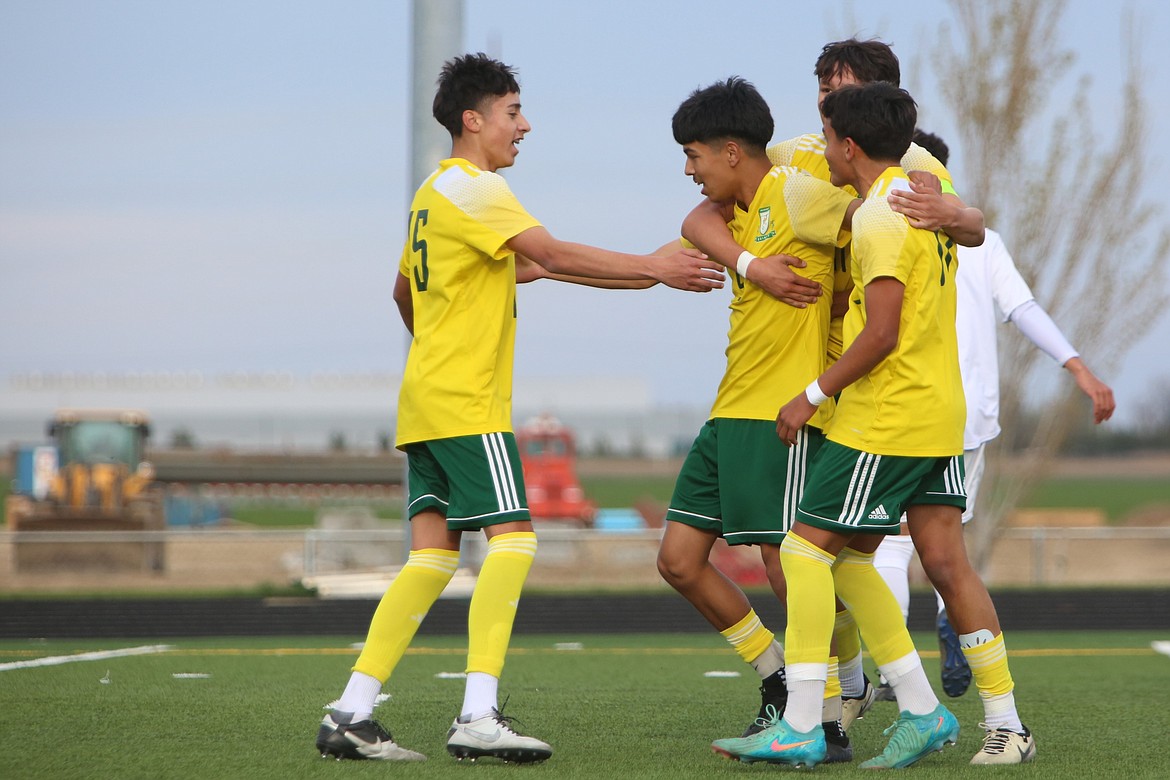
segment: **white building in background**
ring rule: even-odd
[[[204,374],[197,372],[159,372],[123,373],[18,373],[0,376],[0,445],[5,451],[18,443],[34,443],[46,439],[45,425],[58,407],[143,409],[152,418],[154,447],[168,447],[178,434],[191,434],[197,446],[256,451],[324,451],[339,442],[352,451],[375,450],[393,438],[400,375],[322,373],[303,376],[279,372]],[[582,450],[663,457],[684,451],[708,413],[706,408],[664,408],[653,403],[647,381],[635,377],[515,378],[514,415],[516,424],[536,414],[551,413],[575,429]]]

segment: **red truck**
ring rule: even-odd
[[[588,528],[593,525],[597,509],[594,503],[586,499],[576,473],[576,455],[574,438],[570,430],[554,417],[543,415],[527,422],[516,429],[516,438],[523,467],[527,499],[531,515],[534,520],[568,521]]]

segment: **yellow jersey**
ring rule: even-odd
[[[539,223],[520,204],[501,175],[483,170],[461,158],[444,159],[414,195],[399,271],[410,280],[415,325],[399,396],[396,447],[416,442],[500,431],[511,431],[512,376],[516,322],[515,256],[505,242]]]
[[[766,150],[773,165],[798,167],[825,181],[830,181],[830,170],[824,154],[826,141],[822,133],[802,135],[776,144]],[[936,158],[917,144],[912,143],[901,161],[901,166],[905,171],[918,170],[932,173],[939,177],[943,193],[955,193],[949,172]],[[838,250],[835,262],[833,292],[842,292],[848,290],[852,284],[849,266],[849,251],[847,246]],[[828,351],[830,364],[841,356],[843,349],[842,317],[831,320]],[[847,184],[843,189],[855,197],[857,192]]]
[[[829,439],[845,446],[871,454],[918,457],[938,457],[962,454],[966,410],[959,365],[955,323],[957,254],[953,240],[941,231],[933,232],[910,227],[906,218],[891,209],[886,199],[890,189],[907,189],[908,183],[903,168],[891,166],[874,183],[852,221],[852,273],[854,286],[844,324],[846,350],[866,323],[864,292],[866,285],[880,277],[893,277],[905,285],[897,347],[867,374],[843,390],[826,433]]]
[[[824,370],[828,331],[834,246],[848,239],[841,229],[844,215],[853,198],[842,191],[793,167],[773,167],[764,177],[746,211],[737,205],[729,227],[737,243],[759,257],[782,253],[804,259],[807,267],[792,270],[821,284],[824,292],[816,304],[801,310],[780,302],[734,272],[726,366],[710,418],[774,420],[780,408]],[[819,428],[823,421],[818,417],[809,422]]]

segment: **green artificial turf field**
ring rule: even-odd
[[[349,644],[358,638],[244,638],[112,641],[108,640],[2,641],[0,649],[0,778],[302,778],[469,777],[643,778],[776,777],[799,770],[726,761],[709,751],[711,739],[738,735],[756,713],[758,680],[717,635],[515,636],[500,691],[520,730],[551,742],[555,755],[543,764],[520,766],[491,761],[457,762],[444,751],[446,731],[462,700],[462,640],[420,636],[385,689],[393,697],[375,713],[402,744],[430,756],[424,764],[341,762],[319,759],[312,742],[326,703],[340,695],[356,652]],[[914,778],[1170,778],[1166,743],[1170,660],[1149,648],[1158,635],[1129,632],[1017,633],[1007,635],[1021,714],[1038,739],[1038,760],[1015,768],[971,767],[966,763],[980,745],[982,709],[975,692],[947,701],[964,726],[959,744],[908,769]],[[894,704],[880,702],[851,732],[857,757],[852,765],[823,765],[811,771],[822,777],[860,777],[856,764],[884,747],[882,732],[895,719]],[[166,643],[171,649],[159,652],[18,668],[50,657]],[[939,664],[931,635],[915,635],[933,681]],[[741,672],[740,677],[708,677],[707,672]]]

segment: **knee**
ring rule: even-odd
[[[696,578],[699,568],[693,561],[679,555],[660,550],[657,559],[657,566],[660,576],[673,587],[677,588]]]
[[[970,565],[964,556],[957,555],[952,551],[929,551],[924,554],[920,550],[920,558],[924,571],[931,582],[941,593],[957,586],[958,581],[970,570]]]

